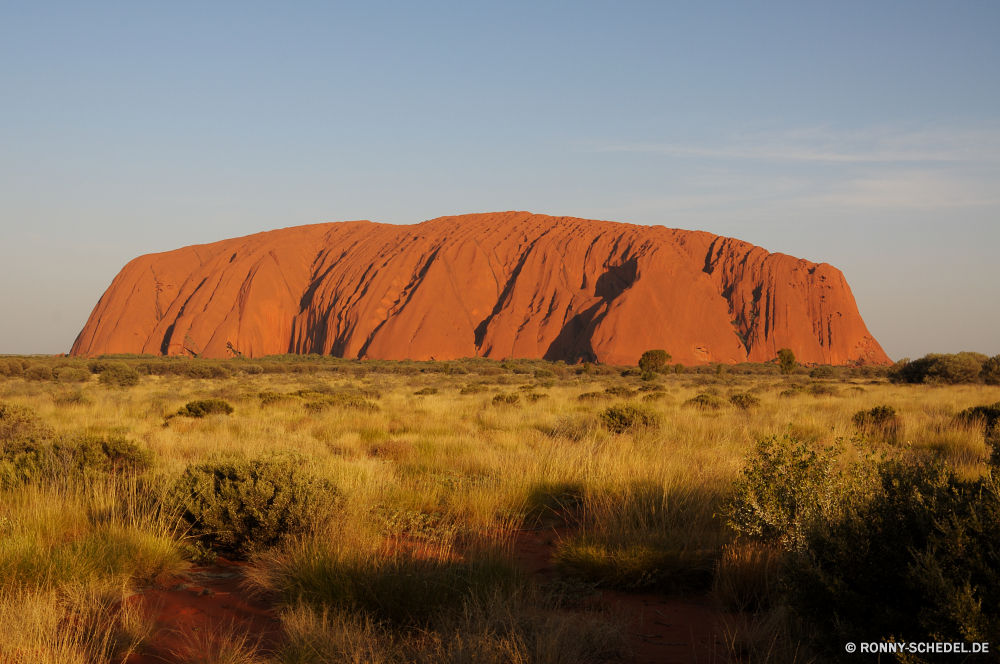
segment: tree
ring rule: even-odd
[[[639,361],[638,365],[641,371],[645,373],[663,373],[667,364],[673,357],[664,350],[647,350],[642,355]]]
[[[780,366],[781,373],[786,374],[792,373],[798,365],[793,351],[789,348],[783,348],[778,351],[778,359]]]

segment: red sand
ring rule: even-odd
[[[706,596],[669,597],[655,594],[626,594],[602,589],[600,599],[613,612],[630,616],[629,636],[636,664],[702,664],[730,660],[719,634],[724,616]],[[552,580],[554,572],[551,566],[551,557],[560,539],[571,535],[570,528],[548,528],[543,530],[519,532],[514,545],[514,554],[531,574],[543,582]]]
[[[205,567],[195,567],[181,577],[169,580],[157,587],[143,590],[144,603],[157,623],[151,642],[143,651],[128,658],[128,664],[149,664],[178,663],[189,661],[184,655],[193,642],[199,637],[198,633],[218,633],[228,629],[249,634],[250,642],[256,644],[259,638],[262,652],[268,652],[281,638],[280,625],[272,608],[265,602],[249,598],[240,587],[243,566],[220,558],[216,565]]]
[[[801,364],[887,364],[891,362],[864,324],[844,275],[834,267],[767,251],[745,242],[701,232],[513,212],[444,217],[409,226],[358,221],[294,227],[137,258],[124,267],[98,303],[72,349],[73,356],[128,352],[227,358],[229,344],[247,358],[282,353],[319,353],[351,358],[441,360],[469,357],[587,360],[619,365],[635,365],[643,350],[664,348],[685,365],[772,361],[780,348],[791,347]]]
[[[179,664],[189,659],[183,655],[198,636],[198,632],[211,633],[230,628],[249,633],[253,643],[259,638],[262,652],[270,652],[281,640],[281,629],[274,610],[264,601],[249,598],[240,587],[242,565],[221,559],[215,566],[193,568],[181,578],[172,579],[143,593],[144,602],[156,622],[154,637],[142,653],[133,655],[126,661],[130,664]],[[604,590],[599,599],[612,612],[625,614],[630,617],[629,633],[636,664],[672,663],[687,664],[728,661],[719,632],[723,616],[705,596],[669,597],[652,594],[626,594]],[[566,528],[519,532],[514,542],[514,555],[539,582],[551,581],[554,575],[550,564],[551,556],[559,539],[570,534]]]

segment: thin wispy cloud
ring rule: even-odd
[[[668,141],[630,142],[598,142],[580,146],[583,151],[610,153],[648,153],[675,157],[782,162],[807,162],[844,164],[938,162],[985,162],[1000,163],[1000,128],[940,129],[907,132],[878,128],[855,132],[839,132],[817,127],[778,132],[765,132],[710,140],[697,144]]]

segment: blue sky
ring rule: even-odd
[[[444,215],[514,209],[710,231],[843,269],[870,329],[892,358],[963,350],[1000,351],[1000,2],[687,3],[357,3],[3,3],[0,10],[0,353],[66,352],[113,275],[134,256],[286,226],[353,219],[409,224]]]

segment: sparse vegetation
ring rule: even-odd
[[[772,661],[779,650],[795,661],[838,656],[845,630],[871,624],[910,639],[992,637],[997,621],[993,524],[1000,513],[992,482],[993,446],[1000,436],[1000,388],[987,381],[987,357],[975,382],[949,389],[945,380],[887,383],[882,368],[814,368],[783,375],[775,364],[728,366],[720,377],[715,365],[657,372],[646,382],[625,368],[522,361],[366,362],[295,356],[224,360],[119,356],[83,362],[73,358],[3,358],[0,366],[0,641],[19,657],[66,639],[66,660],[110,662],[139,647],[150,627],[144,612],[111,608],[141,605],[133,592],[191,559],[208,564],[216,555],[246,557],[252,586],[279,609],[285,640],[271,657],[235,632],[191,640],[195,654],[229,642],[248,661],[288,662],[359,661],[629,661],[625,623],[602,610],[600,598],[574,604],[524,574],[510,550],[518,529],[559,527],[549,559],[559,587],[585,588],[592,598],[610,592],[702,592],[736,614],[721,628],[720,639],[752,661]],[[118,365],[135,372],[138,380],[126,390],[105,379]],[[30,381],[25,375],[35,366],[49,367],[51,377]],[[891,598],[880,583],[905,589]],[[81,625],[78,635],[57,625]]]

